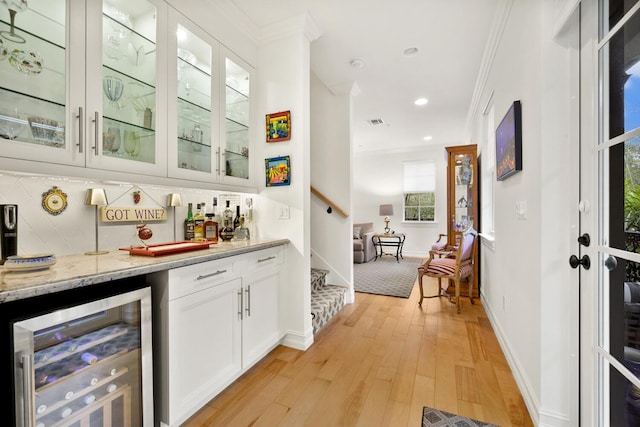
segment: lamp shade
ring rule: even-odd
[[[181,195],[177,193],[172,193],[168,195],[167,200],[167,206],[172,207],[177,207],[182,206],[182,202]]]
[[[379,206],[379,215],[381,216],[385,216],[394,215],[394,211],[393,206],[392,204],[383,204]]]
[[[104,189],[87,189],[87,191],[84,204],[94,206],[107,205],[108,203],[106,193]]]

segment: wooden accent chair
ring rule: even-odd
[[[438,250],[429,250],[430,255],[426,262],[418,268],[418,283],[420,291],[420,297],[419,304],[421,307],[423,299],[444,296],[451,298],[441,286],[441,279],[448,279],[447,282],[453,282],[455,287],[455,293],[457,308],[457,312],[461,313],[460,300],[460,282],[465,279],[469,282],[469,297],[472,304],[474,303],[473,296],[473,277],[474,257],[476,249],[478,232],[472,228],[468,228],[465,232],[454,232],[456,236],[455,240],[461,242],[449,252]],[[439,292],[437,295],[425,296],[423,289],[423,276],[433,277],[439,279]]]

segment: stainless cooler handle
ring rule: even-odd
[[[33,373],[33,361],[32,354],[24,354],[20,356],[23,373],[22,372],[23,382],[23,426],[33,426],[35,422],[34,417],[35,412],[33,399],[31,397],[31,391],[34,390]]]

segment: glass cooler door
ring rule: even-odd
[[[31,427],[72,426],[153,426],[153,408],[150,288],[145,288],[60,310],[14,323],[14,367],[16,382],[16,417],[19,426]]]

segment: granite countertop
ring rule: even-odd
[[[222,242],[213,245],[208,249],[186,252],[178,254],[153,257],[131,255],[126,251],[117,250],[101,255],[67,255],[57,257],[56,264],[46,269],[29,272],[11,271],[0,265],[0,303],[8,302],[109,281],[185,266],[287,244],[289,239],[279,239],[277,240],[257,240]]]

